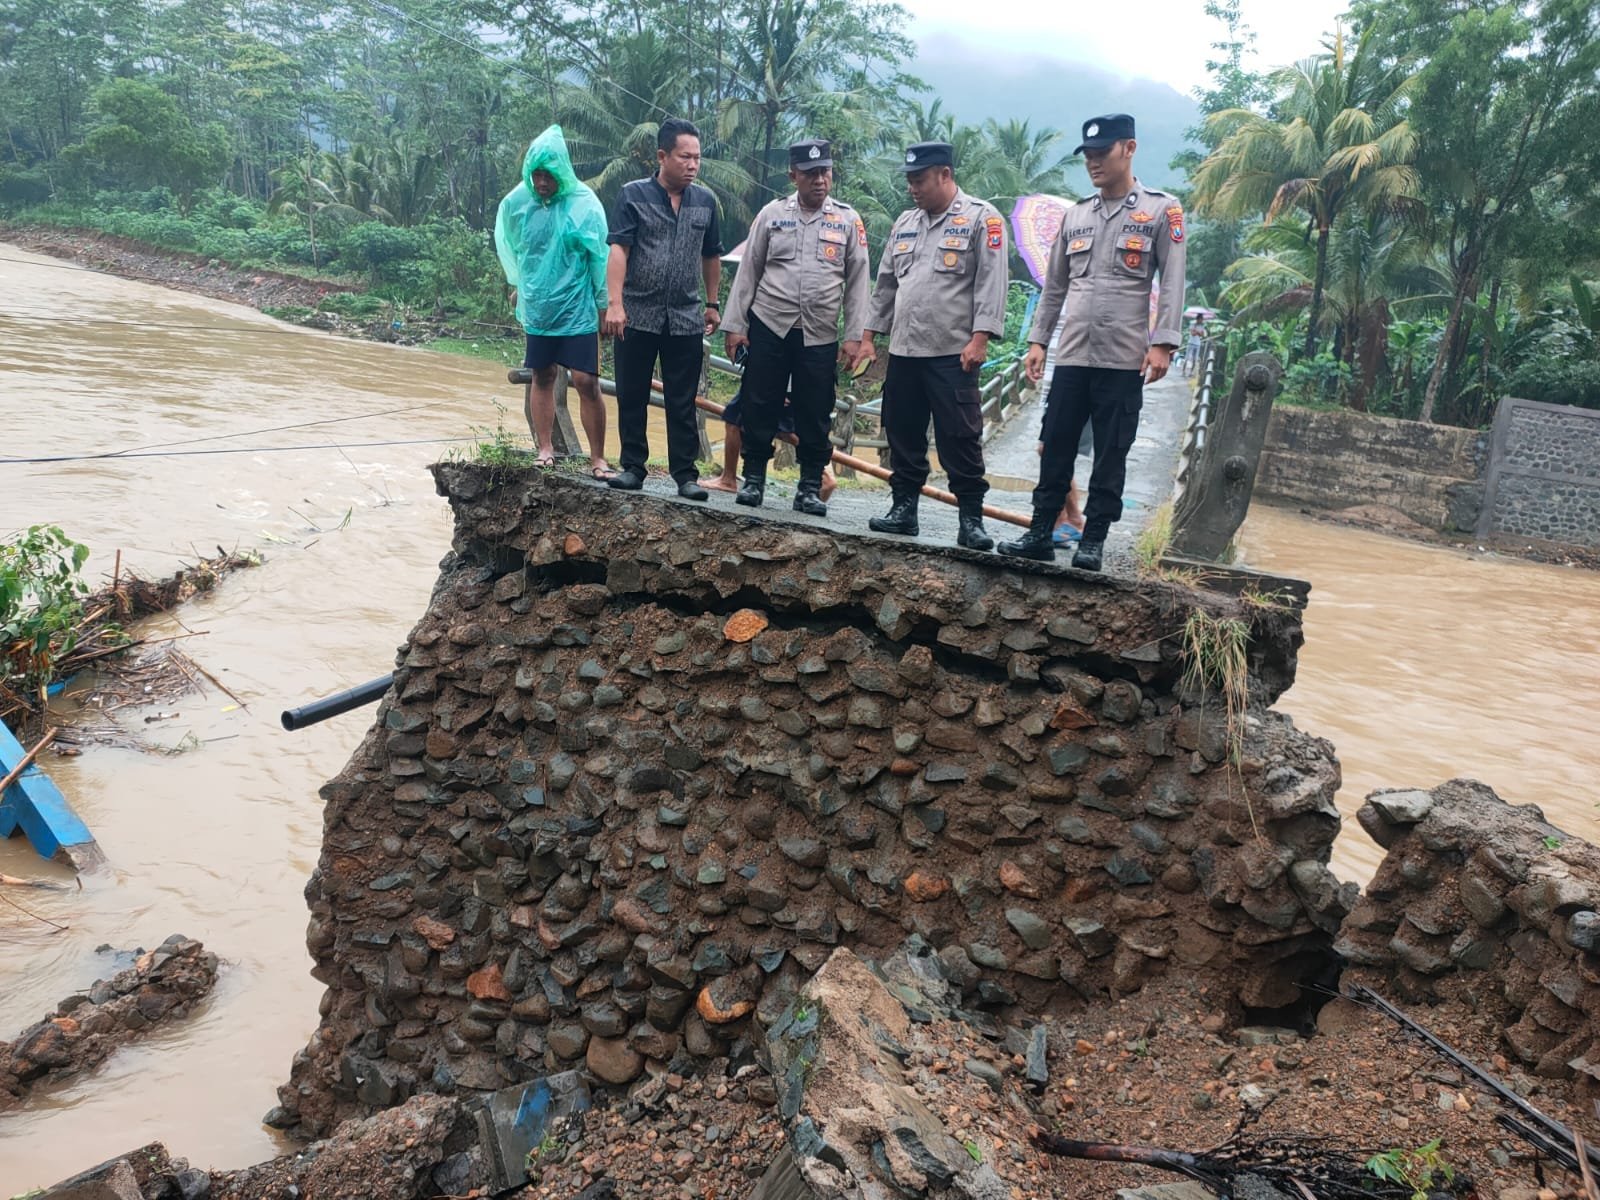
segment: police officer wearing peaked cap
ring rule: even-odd
[[[1065,312],[1043,424],[1043,455],[1030,528],[1019,540],[1000,544],[1000,553],[1048,562],[1054,559],[1053,525],[1071,485],[1077,448],[1085,423],[1092,424],[1094,453],[1082,539],[1073,559],[1074,567],[1099,571],[1109,526],[1121,518],[1127,456],[1136,435],[1144,385],[1164,377],[1180,338],[1185,285],[1184,215],[1177,199],[1134,178],[1135,122],[1128,114],[1110,114],[1084,122],[1081,152],[1096,193],[1067,209],[1048,262],[1045,284],[1036,312],[1024,369],[1035,383],[1042,377],[1047,347],[1058,320]],[[1161,287],[1153,330],[1150,319],[1151,285],[1159,274]]]
[[[987,485],[982,448],[982,421],[978,377],[991,338],[1003,337],[1009,270],[1005,221],[993,206],[960,190],[953,176],[953,146],[940,141],[908,146],[903,167],[914,206],[897,217],[880,263],[875,291],[857,362],[873,359],[875,333],[889,333],[889,360],[883,390],[882,413],[891,457],[893,504],[888,514],[868,521],[873,531],[916,535],[919,493],[929,474],[927,427],[931,415],[941,461],[959,505],[959,546],[986,551],[994,546],[981,521]]]
[[[830,196],[833,162],[828,141],[811,138],[789,146],[790,175],[796,193],[769,203],[756,215],[729,298],[723,327],[730,356],[748,344],[742,388],[744,479],[735,501],[755,508],[763,503],[767,467],[787,394],[791,391],[801,477],[792,508],[821,517],[828,511],[820,496],[823,471],[832,454],[828,437],[836,389],[836,365],[841,355],[839,321],[844,318],[843,357],[856,358],[869,297],[869,264],[865,225],[852,207]]]

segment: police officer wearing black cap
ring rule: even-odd
[[[1077,448],[1085,423],[1092,424],[1094,452],[1082,538],[1072,566],[1099,571],[1109,526],[1121,517],[1127,455],[1136,435],[1144,385],[1163,378],[1180,339],[1185,286],[1184,214],[1176,197],[1137,182],[1131,164],[1136,145],[1134,118],[1116,113],[1085,121],[1080,148],[1097,194],[1067,209],[1051,255],[1025,361],[1026,374],[1036,382],[1042,377],[1048,343],[1064,307],[1065,315],[1043,422],[1044,449],[1039,482],[1033,493],[1033,521],[1023,538],[1001,544],[1000,553],[1050,562],[1054,557],[1053,526],[1070,487]],[[1150,318],[1151,285],[1159,274],[1160,292],[1153,330]]]
[[[929,474],[927,428],[931,414],[940,458],[959,503],[959,546],[986,551],[995,545],[983,527],[982,510],[986,490],[978,375],[991,338],[1003,337],[1009,270],[1005,222],[993,206],[960,190],[953,177],[953,148],[946,142],[927,142],[907,147],[903,168],[914,207],[898,216],[879,265],[876,287],[857,363],[875,358],[874,334],[889,333],[889,360],[883,390],[882,413],[891,458],[893,503],[888,515],[868,521],[873,531],[916,535],[919,493]]]
[[[730,296],[723,328],[729,357],[748,344],[743,383],[744,479],[735,502],[755,508],[763,503],[767,468],[787,391],[792,395],[801,476],[792,508],[813,515],[827,515],[820,493],[823,471],[831,456],[828,434],[833,411],[837,360],[856,358],[869,296],[869,264],[865,225],[852,207],[830,197],[833,161],[829,142],[811,138],[789,146],[790,176],[797,193],[767,204],[755,217]],[[841,351],[839,325],[841,309],[845,320]]]

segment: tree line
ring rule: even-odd
[[[1238,348],[1266,347],[1287,359],[1291,387],[1307,398],[1401,416],[1478,426],[1503,394],[1600,408],[1600,306],[1590,285],[1599,257],[1596,119],[1600,119],[1600,9],[1589,0],[1356,0],[1345,26],[1327,38],[1321,52],[1268,75],[1246,69],[1250,38],[1234,0],[1214,0],[1211,9],[1227,27],[1197,136],[1206,150],[1192,165],[1191,203],[1210,225],[1209,262],[1225,242],[1227,263],[1211,280],[1215,295],[1234,314],[1229,335]]]
[[[261,259],[364,272],[373,283],[432,293],[441,307],[460,302],[494,275],[485,237],[501,196],[515,184],[527,141],[551,121],[563,125],[578,171],[609,205],[623,184],[653,171],[656,126],[669,115],[687,115],[701,126],[706,154],[701,181],[715,191],[735,236],[765,201],[788,192],[786,145],[799,136],[826,136],[835,146],[838,193],[859,208],[877,242],[906,203],[898,152],[907,142],[941,138],[957,144],[965,187],[1002,202],[1026,192],[1067,190],[1063,134],[1022,122],[962,124],[903,69],[913,50],[899,5],[831,0],[610,0],[590,5],[491,0],[366,0],[331,4],[301,0],[0,0],[0,203],[121,210],[118,231]],[[497,305],[501,288],[485,286],[482,297]]]

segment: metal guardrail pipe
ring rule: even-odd
[[[1174,480],[1173,498],[1175,502],[1181,498],[1194,472],[1204,458],[1208,430],[1213,417],[1213,395],[1220,351],[1218,343],[1213,339],[1208,339],[1204,345],[1198,388],[1192,404],[1179,457],[1179,466]]]
[[[394,680],[391,673],[342,692],[282,712],[280,720],[284,730],[295,731],[378,701],[387,691]]]

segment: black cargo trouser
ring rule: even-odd
[[[676,483],[696,480],[698,473],[696,461],[699,443],[695,404],[704,352],[702,336],[653,333],[629,327],[614,346],[622,469],[646,473],[649,452],[647,416],[654,368],[659,357],[663,385],[669,469]]]
[[[744,363],[742,425],[744,437],[743,457],[747,473],[764,470],[773,453],[773,441],[780,424],[786,392],[792,400],[792,412],[798,443],[797,457],[802,479],[819,480],[833,453],[829,438],[835,395],[838,342],[806,347],[802,329],[798,324],[785,336],[778,335],[752,314],[749,320],[749,351]]]
[[[927,427],[931,415],[940,460],[956,498],[981,500],[988,490],[982,447],[983,427],[977,370],[962,371],[959,356],[909,357],[890,354],[882,394],[882,417],[891,458],[891,486],[895,496],[916,495],[929,476]]]
[[[1046,415],[1041,436],[1044,444],[1039,482],[1032,495],[1035,513],[1058,514],[1070,489],[1079,443],[1085,424],[1092,424],[1094,456],[1085,511],[1084,541],[1100,541],[1122,514],[1127,455],[1135,439],[1142,402],[1143,377],[1141,371],[1057,365],[1046,402]]]

